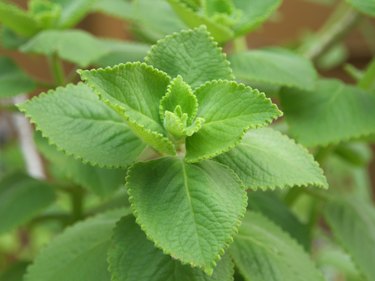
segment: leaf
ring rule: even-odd
[[[275,130],[268,128],[261,128],[263,129],[252,130],[247,133],[241,143],[228,152],[217,157],[218,161],[234,170],[248,188],[253,189],[268,189],[283,188],[297,186],[313,186],[327,189],[328,185],[322,170],[314,159],[305,148],[297,144],[291,139]]]
[[[89,12],[97,0],[53,0],[53,2],[55,2],[61,5],[62,7],[61,15],[59,21],[59,27],[63,28],[67,28],[72,27],[81,21]]]
[[[186,160],[190,162],[195,162],[216,156],[229,150],[239,143],[245,132],[250,128],[255,128],[264,126],[268,124],[275,118],[282,114],[272,102],[266,98],[264,94],[242,84],[237,84],[236,82],[219,80],[206,83],[195,91],[199,103],[199,107],[197,116],[204,118],[205,122],[200,130],[186,140]]]
[[[295,87],[301,89],[313,89],[317,78],[317,74],[311,62],[308,60],[298,55],[283,49],[264,49],[262,50],[255,50],[234,54],[229,57],[233,71],[237,79],[249,83],[259,82],[272,84],[273,85]]]
[[[324,279],[311,260],[299,245],[278,227],[259,214],[251,212],[248,212],[242,225],[233,243],[230,248],[230,253],[236,265],[241,273],[247,281],[286,281],[304,281],[308,279],[310,281],[323,281]]]
[[[89,87],[83,84],[69,85],[64,88],[58,88],[54,91],[43,94],[29,101],[19,105],[20,110],[24,112],[36,125],[38,130],[42,131],[44,137],[48,138],[51,144],[55,144],[60,150],[64,150],[66,153],[89,163],[103,167],[126,167],[136,159],[144,149],[145,145],[134,135],[126,124],[124,119],[99,100]]]
[[[280,96],[282,105],[286,119],[290,127],[290,132],[298,141],[307,146],[325,146],[369,135],[375,132],[375,96],[368,93],[358,88],[344,84],[337,80],[319,80],[314,91],[302,91],[295,89],[283,89]]]
[[[347,4],[348,3],[356,9],[361,12],[370,16],[371,16],[375,17],[375,2],[372,0],[346,0]]]
[[[219,257],[230,242],[234,233],[238,227],[246,207],[246,194],[234,173],[226,167],[213,161],[207,161],[196,164],[188,164],[177,158],[163,158],[157,160],[135,164],[129,170],[126,184],[130,198],[131,205],[138,222],[151,240],[167,254],[185,263],[202,268],[206,273],[211,274]]]
[[[0,98],[16,96],[17,95],[30,92],[34,90],[36,86],[32,79],[31,79],[20,69],[17,66],[11,59],[4,57],[0,57]]]
[[[193,268],[188,265],[183,265],[171,257],[163,254],[161,250],[157,249],[146,237],[140,228],[135,222],[134,217],[128,216],[121,219],[115,228],[110,249],[108,253],[109,269],[112,274],[112,281],[163,281],[167,280],[172,281],[232,281],[233,269],[233,265],[228,255],[224,256],[215,269],[212,276],[208,276],[203,272],[198,269]]]
[[[11,265],[11,266],[1,273],[0,274],[0,281],[21,281],[28,265],[29,265],[29,262],[23,261],[18,261]]]
[[[166,93],[170,78],[164,73],[154,68],[143,63],[132,63],[122,64],[109,68],[86,71],[80,71],[81,78],[87,82],[101,98],[103,100],[125,117],[129,125],[137,136],[157,150],[163,153],[175,155],[175,149],[173,144],[165,135],[166,133],[161,123],[159,113],[159,104],[162,97]]]
[[[5,233],[32,219],[54,202],[55,198],[54,192],[51,186],[46,183],[21,175],[15,175],[4,179],[0,184],[0,233]]]
[[[135,20],[134,9],[134,2],[132,2],[125,0],[96,0],[92,8],[93,11],[98,12],[99,12],[125,20]]]
[[[145,60],[145,62],[169,74],[173,78],[180,74],[185,82],[189,84],[193,89],[208,81],[216,79],[224,79],[233,80],[233,75],[228,62],[225,56],[217,46],[217,43],[213,41],[206,29],[203,26],[192,30],[187,30],[167,36],[152,47]]]
[[[29,14],[25,11],[19,8],[15,5],[5,3],[0,1],[0,23],[18,34],[22,36],[28,37],[32,36],[37,33],[40,29],[37,21]]]
[[[351,197],[346,200],[337,200],[328,202],[324,209],[324,216],[327,222],[330,226],[335,237],[350,255],[353,261],[367,280],[375,280],[375,269],[373,263],[375,256],[374,246],[375,244],[375,210],[373,206],[361,200],[357,200]]]
[[[61,234],[49,243],[37,256],[34,262],[29,268],[24,280],[29,281],[80,281],[84,280],[97,281],[110,281],[111,277],[107,267],[106,253],[109,247],[112,230],[116,222],[122,216],[130,213],[125,210],[122,209],[105,213],[78,223],[68,228]]]

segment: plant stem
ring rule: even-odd
[[[58,86],[64,85],[65,83],[65,77],[64,72],[61,61],[60,61],[59,57],[55,54],[51,56],[50,55],[49,59],[51,71],[53,75],[55,82]]]
[[[84,194],[84,190],[80,187],[76,187],[71,190],[70,196],[71,194],[72,212],[72,216],[73,222],[77,221],[83,218],[84,214],[83,212]]]
[[[375,59],[374,57],[368,66],[365,73],[364,73],[363,77],[359,80],[358,85],[360,87],[364,89],[368,89],[372,86],[375,81]]]
[[[238,53],[246,51],[248,48],[246,38],[245,36],[241,36],[243,37],[239,37],[233,40],[233,51],[234,53]]]

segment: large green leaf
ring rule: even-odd
[[[29,281],[80,281],[84,280],[97,281],[110,281],[111,277],[108,271],[107,257],[106,256],[110,243],[111,234],[116,222],[120,217],[129,213],[127,210],[117,210],[106,213],[76,224],[66,230],[52,241],[37,256],[34,262],[29,268],[24,280]]]
[[[290,127],[290,132],[298,141],[307,146],[315,146],[319,145],[324,146],[369,135],[375,132],[375,96],[360,89],[353,86],[346,85],[337,80],[323,80],[318,81],[314,91],[303,91],[287,88],[283,89],[280,97],[284,113],[287,121]]]
[[[204,118],[205,122],[200,130],[186,140],[186,159],[190,162],[194,162],[213,157],[229,150],[235,146],[242,138],[246,130],[264,126],[268,124],[275,118],[281,115],[281,113],[274,104],[261,93],[259,91],[235,82],[222,80],[206,83],[194,92],[199,102],[198,116]]]
[[[258,82],[271,84],[279,86],[286,86],[309,90],[314,88],[316,77],[317,79],[317,74],[311,62],[304,58],[287,50],[279,49],[265,49],[263,50],[256,50],[239,53],[231,55],[229,59],[235,75],[237,79],[249,83]]]
[[[54,202],[55,198],[54,192],[52,187],[45,183],[22,175],[15,175],[7,178],[0,182],[0,234],[9,231],[33,218],[47,207]]]
[[[192,88],[196,88],[207,81],[218,79],[224,79],[233,80],[233,75],[228,62],[225,56],[217,45],[212,39],[207,31],[203,26],[195,29],[182,31],[168,36],[161,40],[155,45],[151,49],[149,53],[145,59],[146,63],[150,64],[157,68],[166,72],[172,77],[175,77],[180,74],[183,78]]]
[[[136,216],[138,222],[151,240],[166,253],[183,262],[202,268],[208,273],[212,273],[216,262],[224,251],[238,227],[246,207],[246,195],[236,175],[228,168],[218,163],[211,161],[207,161],[196,164],[188,164],[178,158],[164,158],[157,160],[135,164],[128,173],[127,186],[133,211]]]
[[[346,249],[361,272],[365,276],[368,281],[375,280],[375,269],[373,261],[375,260],[375,208],[366,202],[357,199],[351,198],[344,201],[332,201],[328,202],[324,210],[324,215],[326,220],[331,227],[334,235],[342,246]]]
[[[0,57],[0,98],[5,97],[10,97],[24,93],[24,94],[29,92],[35,89],[35,84],[32,79],[31,79],[20,69],[17,66],[13,61],[8,58]]]
[[[128,216],[120,220],[115,229],[110,249],[108,253],[109,269],[112,274],[112,281],[163,281],[167,280],[172,281],[232,281],[233,269],[233,265],[228,255],[224,256],[215,269],[212,276],[207,275],[199,269],[193,268],[188,265],[182,265],[180,262],[165,254],[154,246],[151,241],[147,240],[145,235],[137,224],[132,216]]]
[[[228,166],[234,170],[248,188],[253,189],[266,189],[283,188],[297,186],[314,186],[323,188],[327,188],[327,182],[320,167],[306,149],[296,143],[291,139],[275,130],[267,128],[252,130],[247,133],[241,143],[229,152],[218,156],[218,161]]]
[[[375,2],[372,0],[345,0],[356,9],[361,12],[368,15],[375,17]]]
[[[37,127],[50,142],[74,157],[79,158],[94,165],[110,167],[125,167],[134,161],[144,149],[145,145],[131,132],[124,119],[109,107],[102,103],[89,87],[83,84],[69,85],[64,88],[59,88],[46,94],[43,94],[25,103],[19,105],[20,110],[24,112],[35,123]]]
[[[52,0],[52,1],[61,5],[62,9],[58,25],[62,28],[68,28],[73,26],[80,22],[88,13],[97,0]]]
[[[89,84],[100,97],[104,101],[109,104],[125,117],[135,134],[158,151],[168,154],[175,154],[175,149],[173,143],[169,141],[165,135],[165,131],[160,120],[159,111],[159,102],[166,92],[170,79],[166,74],[144,63],[132,63],[122,64],[109,68],[80,72],[81,78]]]
[[[323,277],[308,256],[298,244],[278,227],[259,214],[251,212],[248,212],[238,234],[236,235],[234,243],[230,246],[230,253],[236,265],[244,277],[246,281],[286,281],[303,281],[307,280],[312,281],[324,281]]]

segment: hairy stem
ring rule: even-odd
[[[59,58],[55,53],[54,55],[50,56],[49,59],[50,66],[56,85],[60,86],[65,84],[65,77],[63,67],[61,62]]]

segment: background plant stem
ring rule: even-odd
[[[55,82],[58,85],[56,86],[61,86],[65,84],[65,77],[63,67],[61,62],[59,58],[56,54],[53,54],[49,59],[50,66]]]

